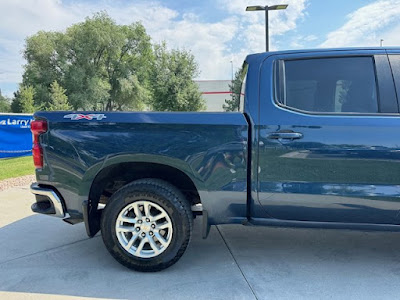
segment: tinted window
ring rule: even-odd
[[[280,97],[279,102],[287,106],[304,111],[338,113],[344,112],[365,113],[378,113],[378,106],[374,65],[372,57],[348,57],[346,58],[333,58],[290,60],[284,61],[279,78],[285,82],[281,87],[285,91],[277,93]]]

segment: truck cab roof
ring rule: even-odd
[[[400,52],[400,47],[346,47],[344,48],[323,48],[307,49],[285,50],[274,51],[249,54],[246,58],[247,62],[255,60],[263,60],[268,57],[272,55],[284,55],[291,54],[310,53],[319,52],[317,53],[326,52],[333,52],[350,51],[355,52],[360,51],[383,51]]]

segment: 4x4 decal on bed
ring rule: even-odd
[[[107,117],[103,114],[67,114],[69,115],[65,115],[64,118],[69,118],[72,120],[83,120],[81,119],[91,120],[95,119],[99,121]]]

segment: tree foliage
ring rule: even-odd
[[[155,110],[162,111],[196,111],[205,109],[205,104],[197,85],[191,79],[198,75],[198,66],[192,54],[187,51],[171,50],[167,50],[165,43],[155,47],[155,59],[153,67],[152,85],[153,91],[153,95],[152,104]]]
[[[242,81],[242,69],[240,69],[235,72],[234,78],[229,87],[231,94],[231,99],[225,99],[225,104],[223,104],[223,109],[226,111],[237,111],[239,110]]]
[[[36,110],[34,103],[35,89],[31,86],[20,86],[20,88],[18,92],[18,101],[20,109],[20,112],[29,113],[34,113]]]
[[[3,113],[10,112],[11,110],[11,106],[9,100],[10,99],[8,99],[2,95],[1,90],[0,91],[0,114],[1,112]]]
[[[55,79],[60,83],[63,76],[63,65],[61,62],[62,56],[60,55],[62,47],[63,34],[56,32],[47,32],[41,31],[26,40],[26,45],[24,53],[24,57],[27,61],[24,72],[22,86],[32,86],[35,90],[35,102],[38,107],[47,107],[50,101],[50,96],[49,89],[51,84]],[[18,91],[15,96],[18,97]]]
[[[49,106],[45,109],[52,111],[62,111],[71,110],[72,107],[70,106],[68,102],[68,98],[65,93],[67,93],[65,89],[59,85],[57,81],[55,81],[51,84],[50,89],[50,101]]]
[[[105,13],[100,12],[82,22],[71,26],[64,32],[47,32],[41,31],[27,39],[24,55],[27,62],[24,73],[22,86],[34,86],[35,93],[34,104],[38,107],[49,108],[54,106],[54,96],[51,91],[54,81],[63,88],[69,107],[75,110],[140,110],[153,108],[157,110],[199,110],[205,108],[197,87],[192,80],[198,73],[198,68],[193,56],[189,52],[176,50],[167,51],[165,45],[159,46],[153,46],[145,28],[139,23],[134,23],[130,25],[119,25]]]
[[[40,32],[27,39],[24,54],[27,63],[22,84],[34,86],[37,92],[37,100],[46,105],[51,102],[51,95],[48,91],[52,83],[56,81],[65,88],[69,103],[75,109],[96,109],[99,104],[109,110],[140,107],[143,102],[143,98],[138,98],[139,93],[132,89],[138,89],[138,84],[142,90],[147,88],[148,73],[152,59],[152,48],[149,37],[141,23],[134,23],[130,25],[117,25],[106,13],[98,13],[84,22],[73,25],[67,29],[65,33],[55,32]],[[135,84],[128,87],[125,83],[134,80]]]

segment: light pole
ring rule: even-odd
[[[233,57],[231,61],[230,60],[231,66],[231,72],[232,84],[233,82],[234,77],[233,68]]]
[[[282,5],[264,6],[250,6],[246,7],[246,11],[260,11],[264,10],[265,12],[265,21],[266,41],[266,52],[270,51],[269,50],[269,27],[268,22],[269,24],[269,19],[268,12],[271,10],[282,10],[287,8],[289,6],[286,4],[280,4]]]

